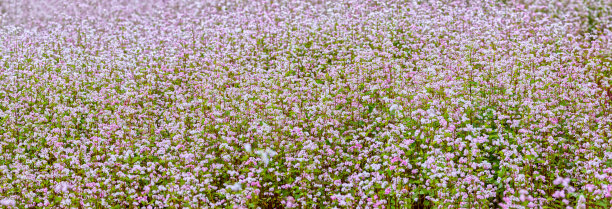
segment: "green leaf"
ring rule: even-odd
[[[594,203],[597,205],[601,206],[605,208],[608,208],[609,204],[609,203],[604,200],[599,200],[601,201]]]

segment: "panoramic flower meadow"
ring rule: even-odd
[[[464,0],[460,1],[362,0],[325,1],[319,0],[71,0],[0,0],[0,208],[413,208],[612,208],[612,1],[598,0]]]

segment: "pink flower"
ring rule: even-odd
[[[527,206],[527,207],[531,208],[535,208],[537,205],[535,203],[531,202],[529,202]]]
[[[261,187],[260,182],[258,181],[254,182],[251,182],[250,185],[254,187]]]
[[[327,151],[328,155],[333,155],[335,153],[331,148],[327,148]]]
[[[554,117],[550,118],[549,119],[553,125],[559,124],[558,123],[558,119]]]
[[[299,206],[295,203],[295,199],[291,196],[288,196],[285,201],[286,207],[289,208],[293,208]]]
[[[564,190],[558,190],[560,191],[555,191],[552,196],[555,198],[565,198],[565,194]]]
[[[596,187],[592,184],[587,184],[585,187],[587,191],[592,192],[593,192],[593,191],[595,188]]]

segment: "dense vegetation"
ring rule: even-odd
[[[0,2],[0,206],[23,208],[41,207],[64,208],[295,208],[608,208],[612,207],[612,1],[565,0],[561,1],[391,1],[361,0],[335,1],[297,0],[288,1],[98,0],[55,1],[28,0]]]

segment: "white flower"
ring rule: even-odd
[[[67,206],[70,205],[71,201],[71,199],[66,198],[64,199],[59,203],[63,206]]]
[[[430,120],[425,118],[421,118],[420,122],[421,120],[421,123],[426,124],[428,124],[432,121]]]
[[[586,207],[586,203],[585,205],[586,199],[584,196],[585,195],[580,195],[577,202],[576,208],[579,209],[585,209]]]
[[[54,189],[56,193],[65,193],[69,191],[73,186],[70,184],[66,182],[61,182],[56,185],[55,185]]]
[[[268,156],[269,155],[268,150],[264,151],[260,150],[256,150],[258,151],[255,151],[255,153],[261,156],[262,160],[266,166],[268,165],[270,160]]]
[[[247,95],[243,95],[242,99],[245,101],[249,100],[249,99],[253,97],[249,94],[245,94]]]
[[[225,185],[226,189],[231,189],[233,191],[237,191],[241,190],[241,184],[238,182],[234,183],[236,184],[230,185]]]
[[[10,207],[14,207],[16,203],[16,201],[12,199],[5,198],[5,199],[0,200],[0,205]]]
[[[267,154],[265,152],[261,157],[263,161],[266,166],[268,165],[270,160]]]
[[[268,149],[267,147],[266,152],[270,157],[275,157],[273,156],[277,155],[277,152],[274,151],[269,148]]]
[[[390,108],[391,113],[392,112],[397,111],[401,111],[403,109],[400,105],[394,104],[392,104]]]
[[[243,144],[245,145],[243,146],[246,151],[250,153],[251,151],[252,153],[252,148],[250,143],[245,143],[247,144]]]
[[[380,169],[381,165],[379,164],[372,164],[371,167],[373,170],[378,171]]]

